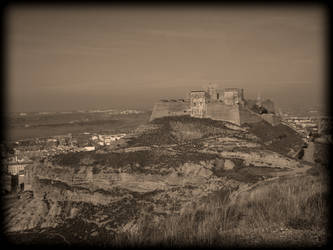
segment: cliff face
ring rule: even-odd
[[[223,122],[185,117],[156,119],[152,130],[147,129],[133,137],[124,148],[108,152],[84,152],[59,155],[47,162],[34,164],[28,167],[27,183],[31,185],[32,197],[23,197],[8,213],[7,232],[17,232],[29,230],[35,233],[60,233],[68,242],[97,242],[101,244],[112,241],[117,234],[134,230],[139,225],[142,218],[148,216],[152,223],[159,223],[172,214],[181,214],[201,205],[206,198],[221,192],[231,193],[246,185],[274,176],[277,171],[289,171],[300,167],[300,162],[269,150],[262,140],[254,134],[249,133],[248,128],[243,128]]]
[[[140,173],[143,167],[136,165],[139,171],[126,170],[126,166],[120,167],[120,171],[116,169],[104,169],[95,175],[91,166],[81,166],[80,171],[75,173],[73,169],[50,164],[42,164],[31,166],[28,170],[33,178],[29,180],[33,194],[33,199],[27,200],[25,206],[16,208],[15,219],[10,221],[9,232],[33,229],[43,229],[59,227],[69,220],[74,218],[85,222],[97,227],[102,230],[109,228],[116,231],[120,230],[117,216],[113,218],[108,210],[110,206],[115,207],[117,211],[130,210],[130,212],[124,214],[122,226],[131,221],[136,221],[148,210],[152,210],[155,220],[160,220],[161,216],[173,213],[178,213],[195,203],[208,194],[221,189],[236,189],[239,182],[214,175],[214,160],[203,160],[197,163],[189,162],[168,169],[162,167],[155,173]],[[101,208],[100,215],[105,217],[102,223],[96,215],[84,216],[87,210]],[[147,166],[143,168],[152,170],[158,166]],[[28,211],[29,217],[22,213],[23,209]],[[109,227],[105,227],[107,220],[111,221]]]

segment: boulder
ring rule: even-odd
[[[192,176],[209,177],[212,173],[212,171],[199,164],[191,163],[187,162],[189,163],[185,163],[180,169],[181,172],[186,176]]]
[[[98,233],[99,232],[95,231],[91,233],[91,236],[94,237],[98,235]]]
[[[235,166],[234,162],[228,159],[226,161],[225,159],[224,165],[224,169],[227,170],[232,170]]]

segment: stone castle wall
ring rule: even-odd
[[[216,120],[227,121],[235,124],[240,125],[240,118],[239,107],[236,105],[226,105],[218,102],[214,103],[206,103],[206,113],[203,118],[208,118]],[[175,102],[171,101],[158,101],[154,106],[152,114],[149,121],[155,120],[153,119],[169,116],[174,116],[191,115],[191,111],[189,102],[183,102],[179,101]]]
[[[237,105],[226,105],[222,103],[216,102],[214,103],[208,103],[207,105],[207,109],[206,118],[210,118],[216,120],[227,121],[235,124],[240,125],[240,119],[239,106]]]
[[[280,119],[276,115],[272,114],[264,114],[260,115],[252,111],[247,108],[240,105],[226,105],[220,102],[216,102],[212,103],[206,103],[206,113],[203,118],[209,118],[215,120],[226,121],[230,122],[234,124],[241,125],[247,123],[256,123],[265,120],[273,126],[280,124]],[[189,102],[175,101],[158,101],[154,106],[150,121],[158,118],[170,116],[174,116],[191,115],[191,111]]]
[[[281,121],[279,117],[277,115],[273,114],[258,114],[252,111],[245,107],[241,107],[240,110],[241,124],[243,124],[248,123],[248,124],[252,123],[256,123],[261,121],[264,120],[269,123],[273,126],[275,126],[281,123]]]
[[[258,114],[252,111],[247,108],[243,107],[240,107],[240,124],[249,123],[254,123],[262,121],[262,117]]]
[[[210,86],[207,91],[191,91],[189,95],[190,99],[186,101],[181,99],[177,100],[161,100],[154,105],[153,111],[149,121],[151,121],[157,118],[168,116],[179,116],[188,115],[199,118],[209,118],[215,120],[227,121],[239,125],[246,123],[255,123],[264,120],[274,126],[280,123],[280,119],[274,114],[274,103],[270,100],[263,101],[263,103],[270,114],[258,114],[248,108],[256,103],[244,99],[243,89],[233,88],[226,88],[218,91],[214,86]]]
[[[262,114],[261,116],[264,120],[268,122],[273,126],[277,125],[281,123],[281,121],[278,116],[277,116],[273,114]]]
[[[187,101],[158,101],[154,106],[150,120],[151,121],[157,118],[168,116],[174,116],[189,115],[190,113],[190,103]]]

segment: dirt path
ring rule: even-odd
[[[307,148],[304,149],[304,155],[302,159],[305,161],[309,162],[314,163],[314,159],[313,155],[314,157],[315,146],[313,142],[309,142]]]

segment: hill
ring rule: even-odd
[[[295,146],[295,141],[282,136],[292,134],[287,128],[282,127],[273,132],[265,123],[252,126],[241,127],[225,122],[185,117],[165,117],[141,126],[130,136],[125,143],[108,151],[100,151],[60,154],[43,162],[37,162],[27,168],[27,183],[31,184],[31,191],[26,191],[19,200],[12,200],[6,208],[6,235],[11,242],[24,243],[44,243],[50,241],[65,245],[125,246],[133,244],[137,245],[216,245],[220,246],[240,244],[244,246],[295,244],[302,244],[314,246],[325,244],[327,182],[324,168],[318,168],[283,154]],[[286,149],[280,154],[278,143],[284,140]],[[268,140],[273,142],[267,145]]]

